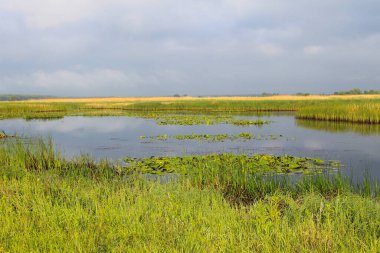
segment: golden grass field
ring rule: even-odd
[[[306,96],[298,95],[283,95],[260,97],[249,96],[193,97],[188,96],[182,97],[104,97],[82,98],[54,98],[48,99],[0,102],[0,118],[14,118],[21,117],[25,118],[38,117],[38,118],[61,117],[71,115],[123,115],[126,111],[153,112],[177,111],[197,112],[201,113],[208,112],[227,112],[290,111],[297,112],[296,117],[305,119],[339,121],[363,123],[380,124],[380,94],[373,95],[366,94],[364,95],[310,95]]]
[[[68,98],[55,98],[49,99],[29,100],[23,102],[30,103],[40,102],[43,103],[91,103],[114,102],[126,103],[147,102],[151,102],[155,101],[160,102],[164,102],[194,100],[221,100],[244,101],[259,101],[282,100],[317,100],[340,99],[380,99],[380,94],[374,95],[313,95],[307,96],[285,95],[259,97],[247,96],[248,97],[240,96],[232,96],[210,97],[193,97],[189,96],[183,97],[110,97]]]

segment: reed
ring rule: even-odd
[[[222,114],[235,113],[270,112],[283,112],[296,111],[297,118],[321,120],[380,124],[380,95],[361,95],[359,96],[312,96],[308,97],[286,96],[255,98],[178,98],[142,98],[76,99],[57,99],[26,102],[0,102],[0,119],[9,118],[49,118],[80,115],[83,116],[117,116],[140,115],[144,117],[144,114],[171,113],[224,113]]]
[[[376,124],[380,124],[380,103],[373,102],[369,101],[359,101],[361,102],[349,103],[338,102],[334,103],[325,105],[311,106],[305,107],[301,109],[297,112],[296,117],[301,119],[324,120],[330,121],[345,122],[363,123]]]
[[[349,180],[339,175],[330,177],[323,174],[308,176],[296,182],[252,173],[247,178],[247,172],[258,171],[249,169],[249,157],[226,155],[202,158],[176,159],[171,161],[186,168],[184,176],[172,177],[164,183],[159,178],[155,179],[142,172],[142,165],[127,169],[125,164],[104,161],[96,162],[87,156],[80,156],[68,161],[55,152],[51,141],[36,140],[31,142],[8,140],[0,149],[0,252],[107,252],[111,251],[132,252],[185,252],[189,251],[204,252],[289,252],[293,251],[324,252],[352,251],[357,252],[379,252],[380,209],[379,194],[365,182],[356,186]],[[267,157],[276,160],[291,161],[295,159]]]

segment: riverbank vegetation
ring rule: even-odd
[[[305,107],[301,109],[297,112],[296,117],[302,119],[321,120],[341,122],[365,123],[372,124],[380,124],[380,103],[360,101],[352,104],[337,103]]]
[[[294,251],[311,252],[378,252],[380,248],[380,203],[378,188],[368,180],[357,184],[338,174],[310,173],[298,175],[297,180],[285,175],[299,171],[311,171],[316,167],[331,163],[319,159],[284,156],[259,155],[253,156],[228,154],[186,157],[137,159],[127,158],[120,162],[100,161],[96,162],[87,156],[82,156],[69,160],[62,158],[53,148],[52,143],[40,140],[23,142],[12,139],[4,142],[0,149],[0,251],[9,252],[55,251],[64,252],[106,252],[110,251],[155,252],[191,251],[202,252],[224,252],[228,251],[255,252],[290,252]],[[267,171],[259,170],[266,164]],[[282,175],[272,174],[281,170]]]

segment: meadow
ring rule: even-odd
[[[157,113],[166,113],[170,112],[181,113],[222,113],[277,112],[295,112],[297,118],[303,119],[316,120],[378,124],[380,123],[380,95],[356,95],[332,96],[283,96],[261,97],[219,97],[213,98],[207,97],[203,98],[187,97],[178,98],[170,97],[144,98],[93,98],[71,99],[50,99],[34,100],[19,102],[0,102],[0,118],[57,118],[67,116],[106,116],[139,115],[157,117]]]
[[[160,158],[135,159],[125,158],[125,163],[111,163],[105,160],[96,162],[84,155],[71,160],[64,159],[54,150],[51,142],[38,140],[30,143],[7,141],[0,149],[0,251],[6,252],[173,252],[376,252],[380,250],[380,215],[379,188],[366,179],[362,184],[355,184],[338,173],[330,176],[317,173],[302,173],[326,162],[308,158],[263,156],[252,157],[226,154],[203,157],[181,157],[164,160]],[[300,171],[302,176],[296,181],[271,174],[279,169],[285,174]],[[160,175],[151,173],[161,165]]]

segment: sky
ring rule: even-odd
[[[70,0],[0,0],[0,93],[37,94],[61,96],[170,96],[175,94],[196,96],[209,95],[245,95],[260,94],[264,92],[289,94],[298,92],[325,93],[355,88],[366,89],[380,89],[380,0],[293,0],[289,1],[273,0]]]

